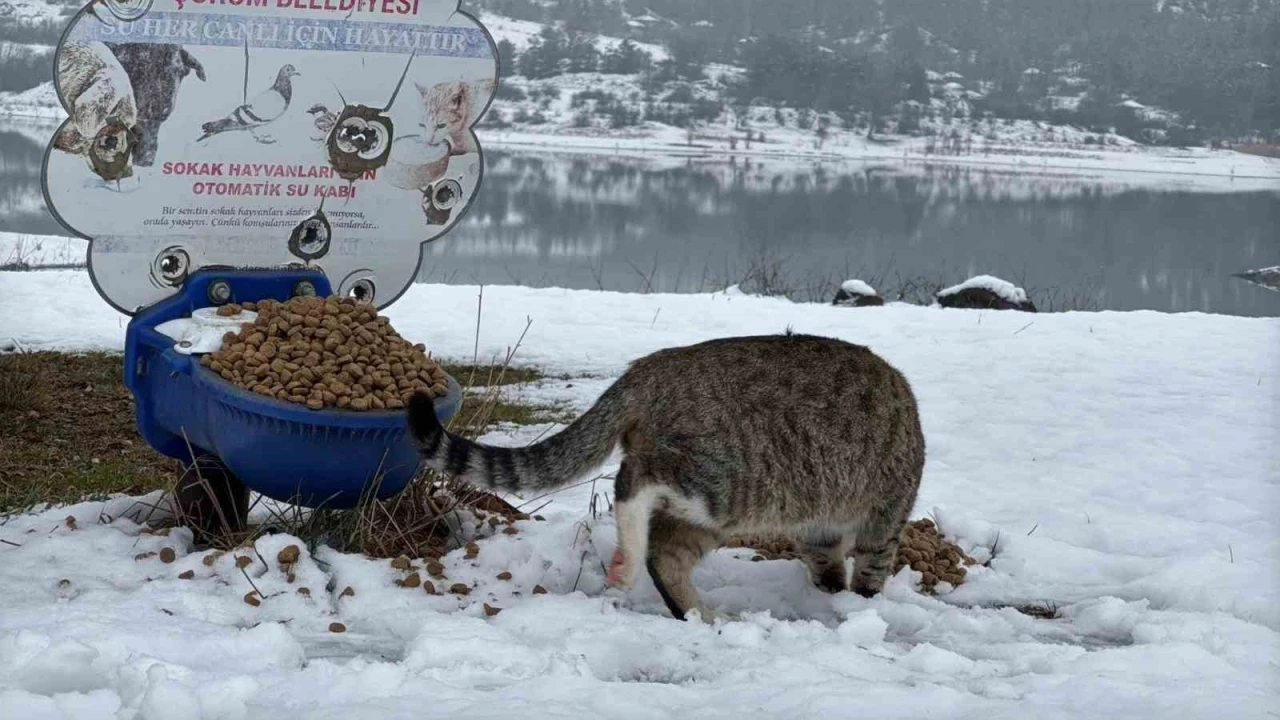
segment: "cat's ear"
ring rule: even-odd
[[[431,90],[424,88],[421,84],[414,80],[414,86],[423,97],[429,96]]]

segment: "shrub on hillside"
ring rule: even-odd
[[[522,101],[528,98],[528,95],[521,87],[507,83],[500,83],[495,94],[496,99],[512,101]]]
[[[602,90],[591,89],[578,92],[571,96],[570,105],[573,108],[585,107],[589,100],[599,103],[604,103],[613,102],[618,99],[610,92]]]

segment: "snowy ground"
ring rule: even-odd
[[[98,525],[101,512],[117,518],[133,498],[14,518],[0,528],[0,718],[418,718],[929,717],[1050,718],[1275,718],[1280,650],[1280,468],[1276,458],[1280,320],[1147,312],[1035,315],[897,306],[849,309],[732,295],[641,295],[486,286],[478,347],[482,356],[502,355],[533,319],[517,360],[571,377],[516,389],[523,397],[582,410],[633,357],[658,348],[720,336],[795,331],[835,335],[868,345],[905,371],[919,395],[930,453],[915,518],[933,512],[945,532],[981,561],[997,549],[989,568],[975,568],[964,586],[937,599],[918,595],[909,570],[893,579],[881,597],[827,596],[809,586],[797,561],[749,562],[741,551],[721,551],[703,562],[694,579],[709,604],[739,617],[710,627],[670,620],[648,580],[623,599],[603,591],[601,560],[614,549],[610,517],[590,517],[590,486],[562,492],[515,536],[484,540],[478,559],[445,558],[450,581],[477,585],[465,599],[397,587],[388,563],[323,551],[300,562],[297,585],[310,587],[310,600],[285,583],[273,557],[291,539],[278,536],[258,542],[271,567],[253,566],[254,581],[269,598],[256,608],[241,599],[251,588],[226,557],[206,567],[179,532],[168,538],[140,535],[128,520]],[[0,273],[0,337],[28,348],[121,349],[125,320],[96,297],[84,272]],[[388,313],[397,329],[443,356],[471,358],[475,336],[476,287],[415,285]],[[994,605],[1054,603],[1062,617],[1043,621]],[[489,442],[520,445],[546,429],[491,434]],[[168,546],[178,551],[172,565],[134,556]],[[346,624],[345,635],[325,631],[334,620]],[[486,618],[485,601],[503,611]]]

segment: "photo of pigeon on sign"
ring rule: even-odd
[[[442,233],[468,203],[480,174],[480,150],[473,130],[496,90],[496,65],[491,39],[449,9],[449,2],[422,3],[423,12],[436,12],[433,22],[324,16],[323,10],[308,11],[317,19],[304,20],[248,5],[211,11],[176,12],[173,0],[158,0],[140,18],[108,22],[82,10],[57,52],[55,84],[69,117],[57,136],[49,162],[50,187],[72,184],[109,204],[119,226],[85,235],[137,232],[137,217],[161,230],[196,230],[201,223],[162,217],[161,209],[225,205],[314,209],[324,200],[334,201],[325,208],[364,206],[364,231],[388,221],[425,229],[432,236]],[[73,211],[59,213],[79,229],[72,215],[91,215],[96,202],[80,196]]]
[[[290,106],[293,94],[291,80],[299,74],[292,64],[285,63],[278,71],[271,85],[248,101],[238,106],[224,117],[202,124],[202,134],[197,140],[198,143],[220,133],[231,131],[248,131],[259,143],[275,142],[270,136],[262,132],[266,127],[283,116]]]

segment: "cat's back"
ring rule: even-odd
[[[792,375],[798,370],[808,371],[819,370],[838,371],[851,368],[861,370],[894,369],[867,347],[835,338],[801,334],[778,334],[719,338],[685,346],[662,349],[634,361],[628,373],[632,377],[696,369],[710,372],[724,380],[738,374],[743,369],[780,375]]]
[[[718,399],[750,405],[752,399],[785,402],[801,399],[834,401],[853,395],[864,396],[870,393],[883,401],[902,400],[915,404],[905,376],[868,347],[835,338],[801,334],[779,334],[720,338],[691,345],[660,350],[634,361],[625,376],[628,386],[654,401],[679,396],[701,400]]]

